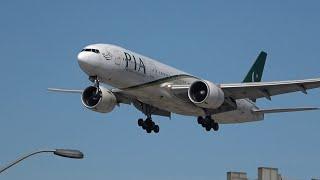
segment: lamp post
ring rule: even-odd
[[[80,159],[82,159],[84,156],[82,152],[78,150],[62,149],[56,149],[54,150],[41,150],[33,152],[30,153],[23,156],[12,162],[6,166],[0,169],[0,173],[1,173],[11,167],[27,158],[34,155],[42,153],[53,153],[55,155],[67,158]]]

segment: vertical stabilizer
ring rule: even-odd
[[[267,54],[266,52],[262,51],[261,51],[259,55],[246,76],[243,81],[244,83],[253,82],[260,82],[262,78],[263,73],[266,60]]]

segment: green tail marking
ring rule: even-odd
[[[263,51],[261,51],[255,62],[246,76],[243,81],[243,83],[254,82],[260,82],[262,77],[265,64],[267,55],[267,53]]]

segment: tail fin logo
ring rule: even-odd
[[[257,73],[254,71],[253,70],[251,82],[257,82],[259,79],[259,73]]]

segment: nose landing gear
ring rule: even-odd
[[[159,133],[160,128],[159,127],[159,126],[154,123],[151,118],[152,117],[148,117],[146,120],[140,119],[138,121],[138,126],[142,127],[142,129],[146,130],[147,133],[151,133],[153,130],[155,133]]]
[[[94,86],[98,88],[99,88],[100,83],[98,77],[96,76],[89,76],[89,80],[93,83],[93,87]]]
[[[214,121],[210,116],[207,116],[204,118],[200,116],[199,116],[197,120],[198,121],[198,125],[199,124],[207,130],[205,131],[210,131],[212,128],[214,131],[218,131],[219,129],[219,124]]]

